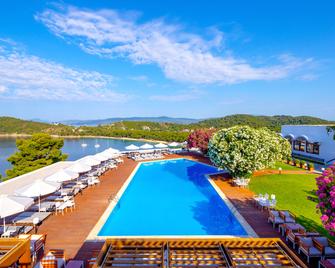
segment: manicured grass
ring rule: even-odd
[[[328,236],[328,234],[322,226],[320,219],[320,214],[317,214],[316,209],[317,200],[314,192],[316,188],[316,184],[315,179],[317,175],[302,174],[304,175],[297,174],[291,175],[293,174],[281,175],[276,174],[274,175],[268,175],[253,177],[251,180],[249,188],[256,194],[262,193],[275,194],[277,199],[277,209],[289,210],[297,216],[297,221],[308,229],[313,229],[323,234]],[[306,199],[310,196],[313,200]],[[335,240],[334,236],[331,240]]]
[[[298,170],[303,171],[304,169],[294,166],[281,162],[277,162],[273,168],[271,169],[276,169],[277,171],[280,166],[282,169],[283,170]]]

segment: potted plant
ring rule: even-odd
[[[308,163],[308,169],[309,171],[313,171],[314,169],[314,164],[312,163]]]
[[[296,160],[297,159],[293,158],[292,159],[291,165],[295,166],[295,162]]]
[[[292,160],[292,157],[287,157],[287,164],[290,164]]]
[[[295,166],[299,167],[300,165],[300,160],[299,159],[295,159],[294,163],[295,161]]]
[[[300,167],[305,169],[306,167],[306,161],[302,160],[300,162]]]

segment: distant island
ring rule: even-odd
[[[281,125],[289,124],[298,125],[307,124],[305,125],[322,124],[334,124],[335,122],[309,116],[289,116],[285,115],[265,116],[259,116],[244,114],[236,114],[223,117],[201,120],[185,118],[157,117],[141,117],[119,118],[112,118],[100,120],[73,120],[54,123],[48,123],[26,120],[10,117],[0,117],[0,134],[5,135],[22,134],[30,135],[38,132],[61,136],[99,136],[157,140],[166,141],[184,141],[192,130],[202,128],[225,128],[237,125],[248,125],[255,128],[266,127],[274,131],[280,131]]]

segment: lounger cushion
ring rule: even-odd
[[[306,237],[305,238],[301,238],[300,240],[303,245],[308,247],[312,247],[313,245],[313,243],[312,238]]]
[[[317,241],[317,243],[321,244],[319,245],[327,246],[329,245],[328,240],[326,237],[317,237],[313,239],[316,241]]]
[[[271,215],[275,217],[279,217],[279,212],[274,210],[270,210],[269,214],[270,212],[270,216]]]
[[[335,255],[335,249],[331,247],[325,247],[325,255],[329,255],[327,256],[331,255]]]
[[[321,253],[317,248],[313,247],[312,246],[309,250],[309,256],[320,256],[321,254]]]

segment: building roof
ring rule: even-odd
[[[15,190],[16,190],[29,184],[30,184],[36,180],[40,179],[44,179],[62,169],[64,169],[68,167],[74,163],[71,161],[61,161],[45,167],[36,170],[14,178],[0,183],[0,194],[15,195]]]
[[[30,243],[30,239],[29,237],[25,239],[15,238],[0,238],[0,267],[9,267],[14,264],[18,262],[21,264],[29,265],[31,264]]]
[[[243,238],[211,239],[157,239],[153,238],[151,239],[107,239],[106,242],[97,258],[97,262],[94,267],[101,267],[124,266],[131,267],[135,266],[156,267],[161,267],[166,264],[169,267],[236,267],[245,266],[254,267],[258,266],[267,267],[281,266],[292,267],[307,267],[279,238]]]

